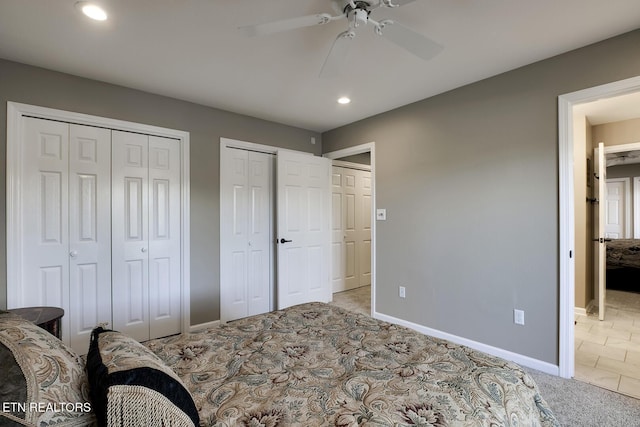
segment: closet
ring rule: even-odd
[[[222,222],[221,233],[221,275],[225,284],[221,292],[221,318],[222,322],[267,312],[275,308],[274,281],[275,270],[273,249],[274,243],[273,207],[274,189],[274,167],[275,155],[266,153],[222,146],[220,171],[221,211]]]
[[[9,190],[7,196],[9,216],[8,259],[7,308],[34,306],[56,306],[65,309],[62,325],[63,340],[80,353],[87,353],[90,331],[100,323],[142,340],[178,333],[183,329],[182,184],[181,141],[171,138],[21,115],[12,120],[20,127],[11,132],[9,157],[18,160],[8,170]]]
[[[112,234],[112,273],[113,323],[114,329],[125,332],[139,341],[180,333],[180,286],[180,250],[180,184],[179,153],[177,141],[167,138],[117,131],[112,132],[112,208],[111,212]]]
[[[225,138],[220,139],[220,318],[223,322],[311,301],[331,301],[330,276],[330,159],[303,152]]]

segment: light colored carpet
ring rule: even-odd
[[[562,426],[569,426],[582,427],[587,426],[610,427],[640,427],[640,400],[620,394],[572,379],[565,379],[550,375],[528,368],[524,368],[534,379],[538,385],[542,396],[551,408]]]

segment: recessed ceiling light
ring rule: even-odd
[[[104,9],[93,3],[88,2],[84,1],[80,1],[75,4],[76,8],[77,8],[85,15],[90,18],[94,20],[103,21],[107,19],[107,15]]]
[[[341,104],[349,104],[351,101],[351,99],[347,97],[342,97],[338,99],[337,102]]]

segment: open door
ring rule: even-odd
[[[330,277],[330,243],[331,239],[330,220],[331,209],[330,190],[330,178],[331,164],[329,159],[280,149],[277,156],[277,307],[281,309],[294,305],[314,301],[329,302],[331,298]]]
[[[596,246],[594,249],[595,297],[598,302],[598,314],[599,320],[604,320],[605,316],[606,294],[606,243],[608,240],[605,235],[606,215],[606,163],[604,149],[604,144],[600,142],[594,153],[594,172],[597,182],[594,186],[594,198],[598,201],[595,205],[594,214],[594,241]]]

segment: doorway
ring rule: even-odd
[[[559,193],[560,230],[559,241],[560,286],[559,365],[559,375],[566,378],[574,377],[575,371],[575,335],[574,322],[576,317],[575,302],[576,278],[575,239],[576,221],[575,217],[576,203],[574,180],[574,140],[576,131],[574,119],[575,107],[599,100],[608,101],[614,101],[616,97],[640,92],[640,77],[633,78],[564,95],[559,97]],[[575,163],[581,160],[576,158]]]
[[[375,266],[376,252],[376,229],[375,208],[376,204],[375,191],[375,142],[363,144],[332,152],[326,153],[323,156],[332,160],[346,160],[352,162],[368,163],[370,171],[370,201],[368,204],[370,212],[369,211],[370,236],[369,263],[363,263],[369,267],[368,277],[370,280],[370,315],[375,317],[376,309],[375,300],[376,270]],[[332,278],[337,276],[332,272]],[[366,271],[364,276],[367,276]]]

